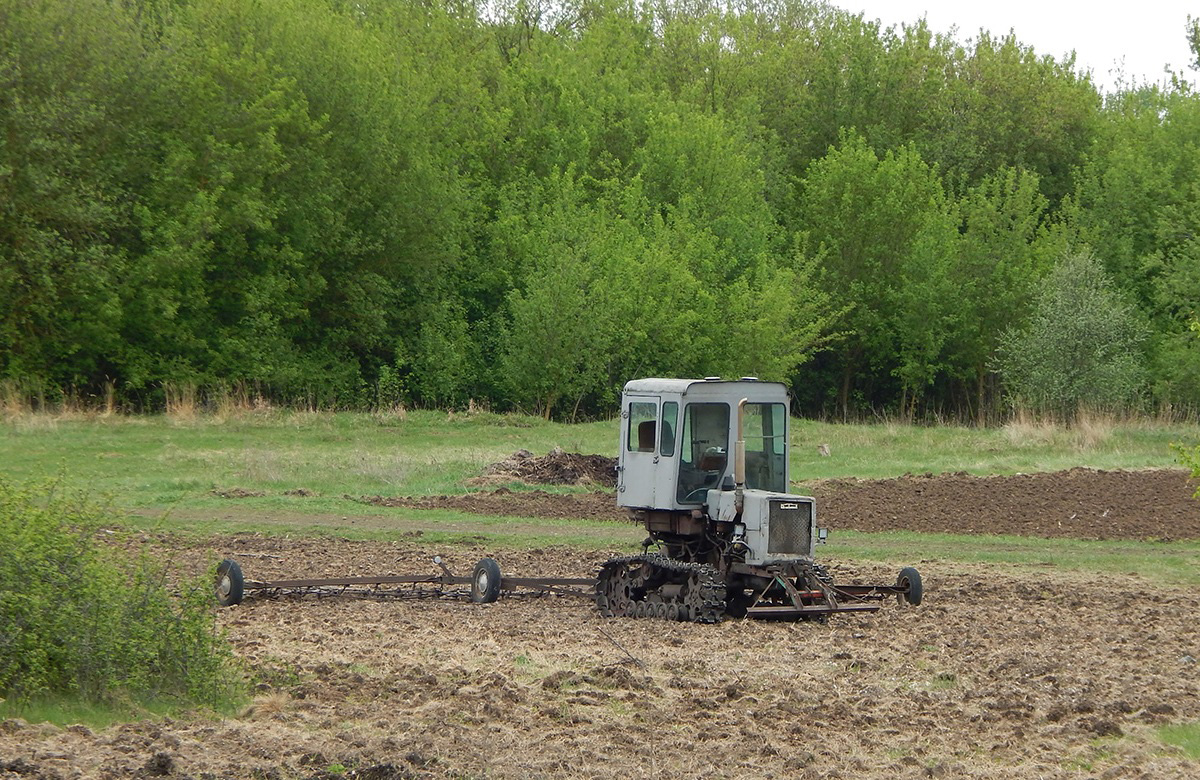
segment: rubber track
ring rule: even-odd
[[[596,589],[596,604],[602,616],[609,617],[617,616],[609,606],[604,585],[609,578],[635,564],[640,566],[648,563],[658,568],[682,576],[676,579],[690,579],[693,574],[699,575],[701,582],[701,598],[703,605],[698,615],[691,618],[691,622],[716,623],[723,619],[725,612],[725,586],[716,569],[712,565],[678,561],[661,554],[648,554],[627,556],[610,559],[601,566],[598,573]],[[675,603],[684,608],[683,602],[676,599]]]

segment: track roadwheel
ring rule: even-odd
[[[905,589],[903,593],[897,594],[898,601],[902,606],[905,602],[913,606],[921,604],[923,597],[923,587],[921,577],[918,571],[912,567],[905,567],[898,573],[897,586]]]
[[[239,604],[243,600],[244,588],[244,578],[239,564],[231,559],[224,559],[216,568],[215,593],[219,605],[225,607]]]
[[[471,593],[471,601],[478,603],[493,603],[499,598],[501,584],[501,572],[498,564],[493,558],[482,558],[475,566],[472,574]]]

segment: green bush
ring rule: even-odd
[[[112,522],[111,516],[84,499],[59,493],[54,487],[18,487],[0,479],[0,613],[0,696],[20,701],[42,696],[73,696],[96,702],[180,700],[214,706],[228,699],[237,686],[230,649],[215,629],[211,588],[199,582],[185,584],[174,593],[167,585],[165,568],[143,557],[135,558],[116,547],[97,542],[103,524]]]
[[[1191,476],[1195,479],[1200,479],[1200,444],[1190,448],[1180,445],[1173,445],[1173,449],[1175,449],[1178,462],[1182,465],[1191,470]],[[1196,498],[1200,498],[1200,487],[1198,487],[1194,494]]]
[[[1097,259],[1086,251],[1066,254],[1051,272],[1035,301],[1032,317],[1026,328],[1007,330],[1001,338],[997,364],[1014,404],[1071,421],[1082,406],[1105,409],[1125,409],[1134,404],[1146,381],[1141,348],[1147,334],[1132,305],[1126,302]]]

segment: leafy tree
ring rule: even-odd
[[[476,345],[472,338],[461,306],[452,301],[444,301],[429,315],[424,318],[415,344],[411,368],[413,373],[416,393],[426,403],[442,407],[464,405],[468,399],[472,374],[480,368]]]
[[[1033,286],[1065,246],[1103,246],[1106,268],[1150,324],[1148,367],[1157,399],[1187,405],[1200,397],[1200,362],[1185,327],[1196,301],[1199,98],[1183,87],[1130,89],[1101,101],[1089,79],[1007,35],[941,36],[923,21],[892,27],[808,0],[768,0],[750,5],[688,0],[517,0],[490,5],[383,0],[188,0],[0,1],[0,377],[87,392],[112,379],[126,399],[153,405],[167,382],[211,386],[248,382],[275,399],[328,405],[369,403],[375,386],[389,403],[457,404],[472,396],[566,413],[604,408],[624,379],[636,373],[744,373],[793,378],[810,409],[822,403],[984,413],[997,392],[986,368],[1002,331],[1029,315]],[[537,326],[561,314],[565,375],[536,394]],[[835,310],[841,338],[827,341]]]
[[[102,0],[71,3],[0,1],[0,302],[0,377],[47,382],[58,387],[94,385],[119,373],[114,358],[123,343],[117,326],[122,315],[119,288],[129,265],[129,194],[124,178],[136,168],[142,123],[138,110],[136,76],[143,52],[132,16]]]
[[[226,704],[239,687],[230,649],[216,631],[210,583],[184,582],[177,596],[165,586],[165,570],[145,557],[139,561],[117,548],[96,543],[101,525],[112,525],[113,517],[88,501],[47,486],[19,487],[0,480],[0,540],[6,553],[0,561],[0,694],[18,701],[44,694],[77,697],[89,702],[161,702],[169,698],[213,706]]]
[[[1191,470],[1192,478],[1200,479],[1200,443],[1190,448],[1180,445],[1171,445],[1176,452],[1177,460],[1183,465]],[[1189,329],[1196,337],[1193,341],[1200,341],[1200,319],[1192,318],[1189,324]],[[1193,496],[1200,499],[1200,487],[1197,488]]]
[[[836,305],[853,307],[841,322],[849,333],[834,349],[840,374],[839,409],[848,415],[852,391],[859,382],[868,390],[878,390],[879,383],[899,379],[902,410],[910,413],[941,368],[951,312],[952,284],[949,276],[956,250],[957,233],[955,219],[935,173],[912,147],[880,156],[860,136],[850,135],[810,168],[804,184],[801,207],[809,240],[823,251],[824,282]]]
[[[605,305],[605,291],[597,269],[612,255],[596,251],[615,239],[603,212],[587,205],[578,183],[569,171],[546,182],[550,201],[538,213],[524,220],[515,214],[504,222],[515,230],[504,235],[529,272],[525,286],[510,293],[508,304],[511,319],[503,335],[499,369],[515,400],[530,404],[548,419],[561,399],[576,407],[586,393],[603,384],[606,353],[613,344],[612,308]]]
[[[995,171],[1009,166],[1036,172],[1042,193],[1054,207],[1073,190],[1073,169],[1084,162],[1084,156],[1094,142],[1098,128],[1100,97],[1088,78],[1076,75],[1072,58],[1059,62],[1022,44],[1012,33],[998,38],[981,30],[969,51],[962,46],[955,49],[947,68],[955,75],[934,104],[938,110],[916,132],[915,142],[927,160],[938,165],[954,188],[978,184]]]
[[[1071,420],[1083,405],[1104,408],[1124,408],[1134,402],[1143,388],[1145,378],[1141,348],[1146,334],[1133,306],[1122,297],[1098,260],[1088,252],[1074,252],[1063,257],[1050,273],[1036,299],[1029,325],[1007,331],[1001,339],[998,365],[1014,404]]]
[[[1193,54],[1194,59],[1190,65],[1195,69],[1200,70],[1200,18],[1194,18],[1189,14],[1187,22],[1186,30],[1189,46]]]
[[[1186,329],[1200,295],[1200,279],[1197,275],[1196,231],[1200,228],[1200,153],[1192,141],[1200,131],[1200,100],[1185,91],[1145,87],[1124,92],[1107,105],[1108,127],[1093,161],[1082,173],[1078,195],[1079,208],[1074,220],[1082,239],[1094,246],[1106,246],[1106,264],[1120,288],[1128,291],[1151,325],[1151,376],[1154,392],[1160,403],[1195,404],[1200,397],[1200,376],[1196,367],[1197,350]]]
[[[950,362],[954,372],[972,386],[976,419],[982,424],[988,417],[992,387],[990,366],[994,359],[1002,333],[1025,322],[1037,288],[1049,265],[1037,250],[1048,201],[1040,194],[1037,175],[1020,169],[1006,168],[988,177],[958,202],[962,223],[958,258],[955,266],[958,294],[957,317],[951,329]]]

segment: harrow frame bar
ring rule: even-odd
[[[533,591],[535,595],[553,594],[594,599],[595,578],[529,577],[512,577],[500,575],[498,585],[489,586],[489,580],[499,573],[499,567],[493,559],[484,558],[477,563],[471,576],[456,576],[438,556],[433,562],[442,569],[441,573],[421,575],[375,575],[261,580],[244,578],[239,564],[232,559],[224,559],[217,568],[216,591],[218,602],[223,606],[234,606],[247,597],[275,598],[292,595],[314,595],[319,598],[342,595],[357,595],[398,598],[460,597],[468,594],[448,589],[469,586],[471,600],[480,603],[492,603],[502,595],[513,595],[522,590]],[[420,589],[422,585],[433,588]]]

